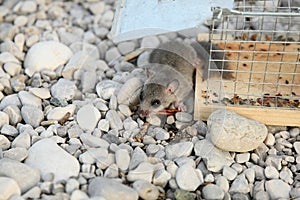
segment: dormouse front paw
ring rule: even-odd
[[[186,104],[185,106],[183,102],[177,102],[176,101],[175,106],[180,112],[184,112],[188,110],[187,109]]]

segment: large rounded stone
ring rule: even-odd
[[[223,150],[229,151],[240,152],[246,152],[255,149],[262,144],[266,137],[268,132],[266,126],[261,123],[247,118],[239,115],[231,111],[227,110],[217,110],[211,114],[207,121],[209,134],[210,134],[211,140],[214,145]]]

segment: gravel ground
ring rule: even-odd
[[[212,116],[207,123],[192,120],[192,116],[187,113],[178,113],[174,116],[168,117],[165,127],[151,126],[145,129],[147,124],[136,114],[137,106],[138,90],[145,80],[143,67],[147,52],[131,62],[124,61],[124,57],[140,47],[155,48],[161,43],[169,40],[192,41],[199,30],[192,30],[145,38],[115,44],[109,38],[115,6],[113,0],[62,1],[42,0],[0,0],[0,139],[0,199],[73,199],[149,199],[277,199],[300,198],[300,136],[298,127],[269,127],[228,112],[221,111]],[[228,135],[222,135],[222,142],[218,141],[216,134],[220,133],[219,122],[225,114],[236,125],[226,127]],[[244,135],[245,141],[234,138],[236,132]],[[207,27],[201,27],[201,32],[209,33]],[[222,149],[216,148],[210,141]],[[208,136],[207,129],[211,131]]]

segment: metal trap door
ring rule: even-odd
[[[182,30],[196,27],[212,16],[211,7],[220,6],[227,8],[233,8],[233,0],[213,0],[215,1],[207,0],[118,0],[117,6],[113,23],[112,32],[111,30],[112,37],[115,42],[139,38],[147,36]]]

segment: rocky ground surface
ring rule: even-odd
[[[150,37],[115,44],[109,38],[115,6],[113,0],[62,1],[40,0],[0,0],[0,129],[0,199],[70,199],[74,200],[85,199],[191,199],[300,199],[300,136],[298,127],[269,127],[228,113],[220,112],[207,123],[192,120],[192,116],[186,113],[178,113],[174,116],[168,117],[166,127],[151,126],[145,130],[146,123],[136,114],[138,91],[145,79],[144,71],[141,67],[145,61],[146,53],[130,62],[124,61],[125,56],[141,47],[154,48],[163,42],[170,40],[179,40],[190,41],[189,36],[195,37],[195,30]],[[242,122],[239,126],[227,127],[243,134],[252,142],[244,142],[243,146],[223,151],[215,147],[210,140],[224,149],[233,147],[227,143],[235,143],[234,134],[230,136],[224,135],[221,144],[216,140],[219,129],[213,130],[226,113],[235,121]],[[210,137],[206,133],[208,128],[212,130]],[[249,135],[249,129],[253,130],[254,135]],[[202,27],[201,31],[208,31],[207,27]],[[234,154],[234,150],[242,152]],[[146,133],[140,136],[141,131]]]

